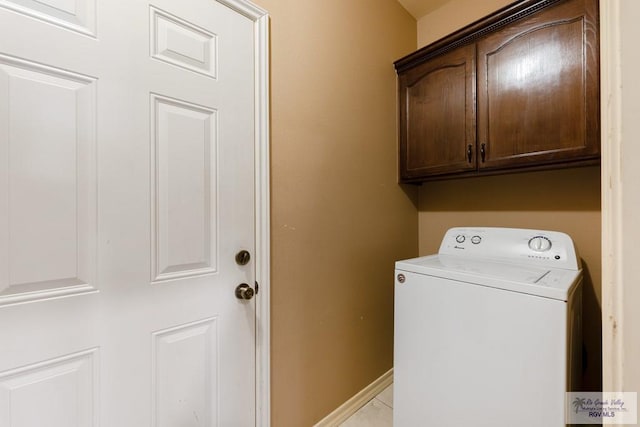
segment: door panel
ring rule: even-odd
[[[151,55],[155,58],[195,72],[202,73],[213,78],[217,78],[217,36],[203,28],[198,27],[167,12],[151,7]]]
[[[95,426],[98,418],[97,403],[97,348],[28,366],[6,373],[0,377],[0,425],[21,427],[40,426]]]
[[[219,373],[217,356],[219,348],[216,318],[211,318],[202,321],[153,333],[153,394],[152,398],[153,412],[153,425],[164,427],[173,427],[181,424],[186,420],[192,420],[194,425],[218,425],[217,415],[220,396],[217,386]],[[188,397],[193,401],[187,405],[184,397]]]
[[[95,290],[96,200],[95,181],[95,79],[2,54],[0,58],[0,97],[3,101],[0,110],[0,152],[4,160],[0,164],[0,187],[3,194],[0,217],[3,261],[0,268],[0,305],[37,300]]]
[[[255,254],[254,159],[254,22],[213,0],[164,0],[42,1],[0,1],[0,34],[5,41],[0,52],[0,326],[0,424],[4,427],[137,426],[246,426],[255,424],[255,299],[243,302],[233,295],[239,283],[255,284],[255,261],[240,267],[234,257],[242,248]]]
[[[96,36],[96,0],[0,0],[0,7],[15,11],[24,15],[32,17],[57,26],[91,36]]]
[[[152,140],[152,240],[153,244],[152,263],[152,280],[156,281],[217,272],[217,217],[217,146],[217,111],[152,94],[152,120],[151,124]]]

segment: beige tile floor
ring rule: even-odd
[[[341,427],[392,427],[393,409],[393,384],[392,384],[370,401],[356,413],[339,426]]]

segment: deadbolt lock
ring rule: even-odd
[[[239,285],[238,285],[235,290],[235,297],[241,300],[249,300],[253,298],[255,294],[255,290],[248,285],[249,284],[243,283]]]
[[[241,250],[236,254],[235,259],[237,264],[242,266],[248,264],[251,258],[251,257],[250,253],[246,250]]]

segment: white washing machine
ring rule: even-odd
[[[581,265],[571,238],[562,232],[501,228],[452,228],[444,236],[438,254],[397,262],[395,271],[394,380],[394,427],[515,427],[565,427],[565,392],[575,390],[581,370]]]

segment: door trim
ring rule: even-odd
[[[256,393],[255,397],[256,409],[256,427],[270,427],[270,201],[269,114],[269,15],[266,11],[247,0],[216,0],[217,2],[230,8],[254,22],[254,109],[255,189],[255,276],[260,289],[255,299],[256,319],[255,331],[256,365]]]
[[[622,265],[623,210],[622,175],[622,93],[620,41],[620,1],[600,1],[601,41],[601,97],[602,101],[601,126],[601,158],[602,268],[602,292],[603,390],[620,391],[624,390],[623,375],[624,351],[623,300],[624,287]]]

